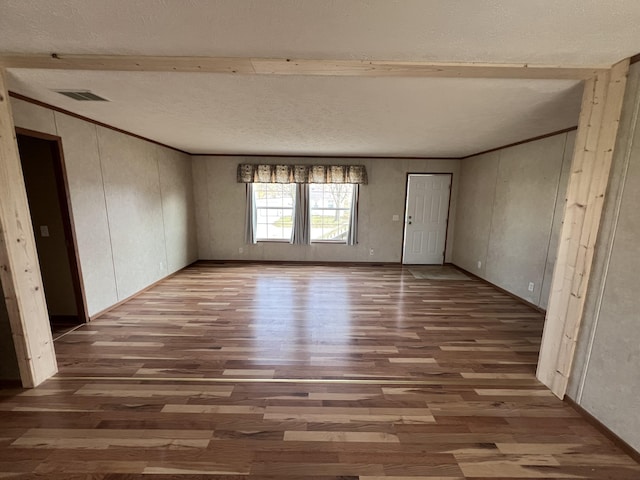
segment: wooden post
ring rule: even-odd
[[[7,89],[5,84],[4,71],[0,69],[0,279],[2,284],[22,381],[24,387],[35,387],[57,372],[57,366],[32,226]]]
[[[582,104],[567,194],[564,219],[557,259],[555,266],[537,373],[537,377],[559,397],[563,398],[566,391],[582,316],[595,247],[621,112],[629,61],[625,60],[617,64],[609,71],[599,74],[585,82]]]

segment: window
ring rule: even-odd
[[[309,188],[310,230],[310,241],[315,242],[320,241],[347,242],[351,221],[351,216],[354,186],[350,184],[310,184]]]
[[[253,189],[255,212],[256,240],[261,241],[290,241],[292,237],[294,207],[295,195],[295,184],[263,183],[253,183]]]
[[[245,232],[246,242],[252,244],[262,241],[284,241],[294,244],[308,244],[314,242],[329,242],[353,245],[357,244],[358,204],[358,184],[264,183],[247,183],[247,198]]]

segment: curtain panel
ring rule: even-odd
[[[358,212],[359,190],[359,185],[353,185],[353,195],[351,204],[350,221],[349,228],[346,241],[347,245],[355,245],[359,242],[357,241],[358,235]]]
[[[245,220],[245,242],[248,244],[257,244],[257,221],[255,213],[253,186],[252,184],[246,184],[246,197]]]
[[[292,234],[292,239],[291,243],[301,245],[305,245],[310,244],[310,232],[311,228],[309,210],[309,188],[308,184],[296,184],[296,193]]]
[[[364,165],[277,165],[255,164],[239,164],[237,171],[237,183],[317,183],[321,184],[330,183],[340,184],[344,183],[355,184],[368,184],[366,169]]]

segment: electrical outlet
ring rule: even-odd
[[[372,248],[370,248],[369,253],[370,256],[373,256],[374,254],[374,249]]]
[[[535,284],[532,282],[530,282],[528,286],[528,290],[529,292],[533,292],[535,287]]]
[[[49,237],[49,231],[48,226],[44,225],[43,224],[40,228],[41,236],[44,237]]]
[[[392,216],[392,221],[396,222],[399,221],[399,215],[396,214]]]
[[[241,254],[245,251],[244,250],[243,247],[239,247],[238,251],[240,255]]]
[[[482,263],[483,262],[479,261],[477,263],[477,268],[480,269],[481,269],[482,265]]]

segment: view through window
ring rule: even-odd
[[[311,220],[311,241],[335,241],[346,242],[350,224],[353,190],[353,184],[309,184],[309,201]]]
[[[292,233],[294,205],[295,201],[295,184],[263,183],[254,183],[253,186],[255,211],[256,215],[256,237],[258,241],[263,240],[290,240]]]
[[[350,184],[308,184],[304,190],[309,208],[307,214],[310,220],[310,240],[346,243],[350,225],[354,186]],[[254,183],[253,188],[256,228],[256,237],[258,241],[287,241],[291,240],[295,211],[296,184],[262,183]]]

